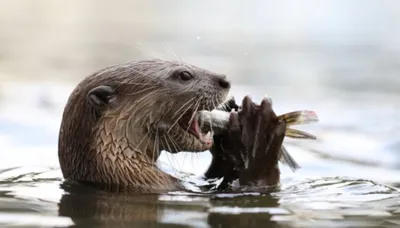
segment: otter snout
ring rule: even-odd
[[[230,89],[231,86],[231,82],[228,80],[226,75],[219,75],[217,76],[216,77],[217,85],[223,89]]]

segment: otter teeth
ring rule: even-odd
[[[205,143],[211,143],[213,140],[213,133],[212,131],[208,131],[206,134],[202,133],[200,135],[200,140]]]

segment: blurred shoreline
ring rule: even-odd
[[[88,0],[84,2],[76,0],[66,2],[45,0],[33,1],[5,1],[0,1],[0,83],[11,81],[29,82],[42,81],[76,83],[86,76],[104,67],[129,61],[158,57],[173,60],[182,59],[190,64],[198,65],[219,72],[227,74],[235,84],[244,85],[288,86],[310,88],[327,87],[348,92],[361,91],[372,91],[397,93],[400,86],[400,78],[397,74],[400,70],[400,30],[396,30],[400,17],[400,1],[377,1],[368,0],[342,1],[328,0],[323,2],[308,0],[300,2],[292,0],[278,1],[250,1],[244,4],[238,0],[213,2],[209,0],[198,3],[189,3],[185,1],[166,2],[161,0],[143,1],[133,1],[121,0],[113,2]],[[229,11],[219,8],[229,6]]]

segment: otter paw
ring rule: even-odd
[[[272,108],[270,100],[266,98],[262,100],[261,104],[257,105],[252,101],[250,97],[246,96],[243,100],[241,108],[237,113],[232,113],[230,118],[229,131],[231,139],[237,138],[241,143],[240,147],[232,151],[231,155],[235,158],[239,174],[238,177],[240,186],[257,187],[276,186],[279,182],[280,173],[278,163],[280,156],[280,152],[285,134],[286,126],[285,122],[278,119]]]

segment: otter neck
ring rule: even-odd
[[[109,118],[104,118],[95,128],[93,132],[93,143],[91,146],[91,150],[94,154],[98,170],[96,170],[97,176],[103,180],[93,180],[96,182],[104,182],[106,185],[110,183],[117,186],[122,186],[128,188],[133,188],[142,189],[146,191],[154,190],[173,189],[177,187],[178,180],[156,168],[155,162],[158,156],[158,151],[153,151],[146,148],[149,143],[145,137],[137,137],[134,142],[126,137],[126,126],[125,119]],[[140,135],[137,131],[136,136]]]

